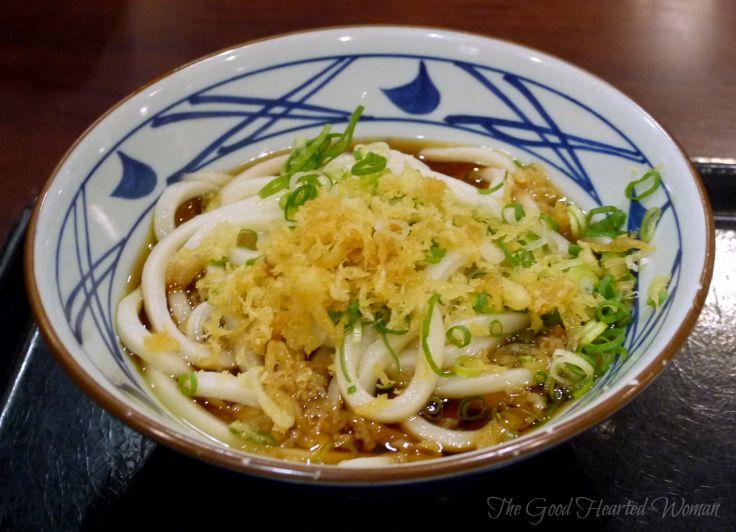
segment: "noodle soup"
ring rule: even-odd
[[[291,150],[249,164],[230,174],[201,172],[189,175],[163,192],[154,215],[155,242],[145,260],[140,283],[119,303],[117,332],[156,394],[177,415],[219,441],[236,448],[286,459],[361,467],[427,459],[503,443],[539,426],[589,389],[616,361],[627,356],[623,343],[634,297],[635,275],[657,221],[657,212],[648,212],[637,235],[625,231],[626,214],[616,207],[600,207],[585,213],[562,196],[540,165],[519,162],[500,150],[392,140],[354,143],[352,139],[361,108],[342,134],[325,129],[315,138],[295,141]],[[657,188],[660,177],[653,169],[626,190],[633,202]],[[666,299],[666,277],[650,287],[649,303],[657,308]]]

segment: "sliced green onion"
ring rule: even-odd
[[[504,185],[506,181],[507,171],[504,172],[506,172],[503,179],[497,184],[491,187],[489,186],[488,188],[484,189],[478,189],[478,193],[485,195],[491,194],[499,190]]]
[[[494,312],[494,308],[490,306],[489,299],[489,294],[485,292],[482,292],[476,296],[473,306],[474,310],[479,313],[484,314],[490,314]]]
[[[282,190],[289,188],[290,180],[290,174],[285,174],[277,177],[272,180],[263,187],[258,193],[261,198],[266,198]]]
[[[376,390],[383,393],[387,393],[391,392],[394,388],[395,387],[395,383],[394,382],[390,382],[384,385],[384,384],[380,382],[381,381],[377,382],[375,386]]]
[[[530,267],[536,260],[533,253],[527,250],[522,248],[512,253],[501,239],[495,242],[502,251],[506,259],[510,263],[515,266],[520,266],[526,268]]]
[[[475,377],[483,374],[486,370],[482,361],[476,357],[468,355],[460,355],[455,361],[453,365],[453,373],[460,376],[467,377]]]
[[[332,185],[332,179],[325,174],[317,173],[312,173],[310,174],[303,175],[297,179],[297,183],[304,184],[309,184],[314,186],[318,188],[324,185]]]
[[[616,299],[617,295],[614,278],[610,275],[604,275],[597,284],[594,291],[601,295],[607,300]]]
[[[227,257],[222,257],[222,258],[215,260],[211,260],[207,262],[208,266],[219,267],[225,267],[228,261]]]
[[[625,189],[625,194],[628,199],[632,201],[640,201],[654,193],[660,185],[661,181],[661,176],[657,170],[652,169],[646,172],[640,179],[630,182]],[[649,180],[653,182],[645,191],[638,195],[635,195],[636,191],[636,186]]]
[[[379,330],[379,335],[382,340],[394,363],[398,374],[401,370],[400,359],[388,340],[385,333],[384,333]]]
[[[521,204],[509,204],[504,207],[503,212],[503,216],[504,220],[508,223],[514,223],[520,221],[525,215],[525,210]]]
[[[431,321],[435,306],[440,299],[439,294],[435,293],[428,299],[428,309],[423,321],[422,327],[421,344],[426,360],[433,372],[442,377],[449,377],[455,373],[451,370],[442,370],[435,362],[428,343],[428,338]]]
[[[430,264],[435,264],[439,263],[446,253],[445,249],[439,246],[439,244],[434,240],[432,240],[432,243],[429,249],[425,255],[425,261]]]
[[[490,335],[495,337],[499,337],[503,336],[504,332],[502,323],[497,319],[495,319],[490,322],[489,327],[489,331]]]
[[[470,332],[468,328],[462,325],[458,325],[449,328],[446,332],[446,337],[447,341],[457,347],[462,348],[467,346],[470,342],[472,337]]]
[[[239,247],[243,247],[250,250],[256,250],[256,247],[258,239],[258,234],[254,231],[250,229],[244,229],[239,232],[237,239],[237,244]]]
[[[444,407],[444,400],[438,396],[434,395],[430,397],[420,413],[425,417],[433,421],[435,421],[441,418],[443,413]]]
[[[582,249],[581,247],[575,244],[569,244],[568,249],[568,254],[574,258],[578,257]]]
[[[258,258],[256,257],[246,260],[244,264],[247,266],[249,266],[254,265]]]
[[[295,221],[294,216],[298,208],[308,201],[317,197],[317,187],[307,184],[299,187],[289,195],[284,207],[285,219],[289,221]]]
[[[360,321],[362,316],[360,310],[360,304],[357,300],[350,303],[347,308],[345,312],[347,317],[347,321],[346,328],[350,328],[359,321]]]
[[[488,415],[488,409],[485,399],[481,396],[465,397],[459,402],[457,411],[458,419],[469,422],[485,419]]]
[[[390,322],[390,312],[388,308],[384,307],[375,312],[374,326],[381,334],[403,335],[408,333],[410,329],[389,329],[386,324]]]
[[[331,159],[336,157],[346,151],[352,143],[352,140],[355,128],[364,110],[364,106],[360,105],[352,113],[346,128],[335,144],[331,146],[327,153],[327,157]]]
[[[563,325],[561,317],[558,310],[556,308],[555,310],[545,314],[541,315],[543,322],[547,327],[551,327],[557,325]]]
[[[338,324],[341,320],[344,313],[342,311],[332,310],[328,310],[327,312],[333,324],[333,325],[337,326]]]
[[[326,125],[316,137],[300,143],[295,144],[282,170],[281,174],[263,187],[258,193],[261,198],[266,198],[278,192],[289,188],[291,176],[297,172],[313,170],[322,166],[348,149],[352,142],[353,133],[356,125],[364,109],[363,106],[358,106],[351,116],[348,124],[343,134],[330,134],[330,125]]]
[[[541,219],[552,229],[556,231],[558,230],[558,223],[548,215],[544,213],[540,213],[540,219]]]
[[[245,440],[260,446],[270,447],[274,447],[279,445],[275,437],[269,432],[254,429],[247,423],[239,421],[232,422],[228,428],[231,433],[240,437]]]
[[[620,300],[614,299],[607,299],[597,307],[595,314],[598,320],[604,323],[609,324],[616,323],[623,320],[628,320],[630,313],[628,309]]]
[[[589,265],[583,264],[578,266],[574,266],[568,269],[565,273],[574,280],[575,280],[580,291],[586,294],[593,294],[598,278]]]
[[[588,359],[580,354],[563,349],[556,349],[553,354],[552,361],[550,368],[550,376],[555,380],[564,386],[574,386],[582,383],[586,380],[594,378],[595,371],[593,366]]]
[[[534,380],[534,384],[537,385],[543,385],[547,379],[547,372],[543,371],[544,370],[540,370],[535,373]]]
[[[589,379],[577,385],[577,390],[573,394],[573,399],[578,399],[584,395],[588,393],[594,384],[594,379]]]
[[[348,333],[346,332],[343,336],[340,349],[340,364],[343,375],[348,384],[347,389],[347,393],[350,394],[357,392],[357,387],[352,381],[347,369],[347,362],[345,352],[345,342],[347,341]]]
[[[640,239],[646,242],[649,242],[653,236],[654,231],[661,217],[663,211],[658,207],[652,207],[646,211],[641,223],[640,230]]]
[[[660,275],[654,278],[649,285],[647,296],[648,294],[647,304],[655,309],[659,309],[665,302],[668,296],[667,285],[669,282],[669,276]]]
[[[197,377],[194,372],[189,372],[180,375],[177,380],[179,389],[184,396],[190,397],[194,396],[196,393],[198,385]]]
[[[595,320],[591,320],[582,327],[580,331],[580,344],[583,345],[590,344],[600,335],[607,329],[607,325]]]
[[[577,238],[583,235],[587,227],[586,219],[582,210],[575,205],[567,205],[566,212],[570,225],[572,236]]]
[[[626,215],[622,210],[612,206],[602,206],[590,210],[586,218],[587,228],[583,233],[585,237],[610,237],[612,238],[624,233],[621,229],[626,220]],[[609,214],[598,221],[593,222],[593,217],[600,214]]]
[[[618,328],[611,328],[604,331],[592,341],[583,345],[582,350],[585,354],[591,355],[595,354],[604,353],[616,349],[622,345],[625,339],[625,333],[624,329]]]
[[[364,176],[374,174],[382,171],[386,168],[387,162],[386,157],[370,152],[361,159],[354,163],[351,169],[351,174],[358,176]]]

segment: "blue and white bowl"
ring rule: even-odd
[[[681,148],[650,115],[607,83],[563,61],[531,49],[470,34],[434,29],[402,27],[346,27],[281,36],[227,49],[190,64],[147,85],[108,111],[79,139],[55,169],[36,208],[28,237],[26,272],[31,302],[42,332],[60,362],[83,389],[115,415],[149,437],[184,452],[230,468],[278,478],[339,483],[398,482],[438,477],[495,467],[563,441],[609,416],[643,389],[677,351],[694,324],[703,303],[712,272],[714,249],[712,214],[702,186]],[[628,209],[630,228],[637,228],[646,208],[659,205],[664,213],[653,238],[658,247],[640,273],[638,291],[644,294],[654,275],[671,274],[668,300],[656,314],[640,298],[625,342],[631,356],[611,369],[581,401],[539,430],[499,446],[425,462],[364,470],[292,463],[246,454],[220,445],[171,415],[145,386],[115,334],[115,310],[151,231],[153,206],[164,188],[189,172],[204,169],[226,170],[269,152],[289,146],[295,135],[313,135],[325,124],[342,124],[359,103],[367,109],[358,129],[360,137],[400,137],[499,147],[521,160],[541,163],[566,195],[586,209],[606,203]],[[639,204],[625,200],[624,185],[654,165],[661,172],[665,186]]]

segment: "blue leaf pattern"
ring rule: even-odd
[[[155,171],[148,165],[127,155],[121,151],[116,152],[121,160],[122,168],[122,176],[116,188],[111,194],[112,196],[127,199],[138,199],[146,196],[152,192],[156,186],[157,178]]]
[[[420,61],[419,71],[415,79],[404,85],[388,89],[381,89],[384,94],[390,99],[392,103],[408,114],[420,115],[430,113],[436,109],[440,102],[440,93],[430,78],[424,61]]]

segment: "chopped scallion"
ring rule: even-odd
[[[471,338],[471,334],[468,328],[462,325],[458,325],[449,328],[446,332],[446,337],[447,341],[455,346],[460,348],[465,347],[470,344]]]
[[[475,396],[464,398],[459,402],[457,410],[458,419],[468,422],[477,421],[484,419],[488,416],[488,410],[486,402],[482,396]]]
[[[188,397],[191,397],[195,395],[197,391],[198,383],[196,374],[193,372],[189,372],[180,375],[177,381],[178,387],[182,394]]]
[[[662,212],[661,208],[657,207],[652,207],[646,211],[641,223],[639,236],[644,242],[649,242],[653,236],[654,231],[660,218],[661,218]]]
[[[657,170],[651,169],[644,174],[640,179],[630,182],[625,189],[625,194],[628,199],[632,201],[640,201],[654,193],[660,185],[661,181],[661,175]],[[636,195],[636,186],[650,180],[651,180],[651,185],[645,191],[638,195]]]

